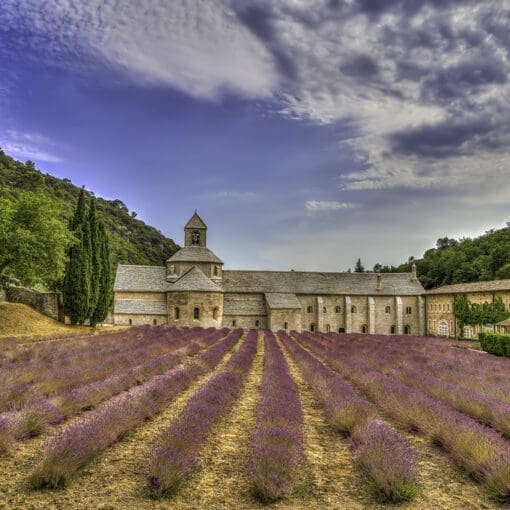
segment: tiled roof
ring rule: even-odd
[[[167,309],[166,302],[162,301],[153,301],[141,299],[119,299],[115,301],[114,309],[116,314],[140,314],[167,315]]]
[[[166,267],[160,266],[123,265],[119,264],[117,270],[114,285],[114,291],[149,292],[147,291],[164,292],[170,290],[171,284],[166,281]]]
[[[297,298],[295,294],[289,293],[266,293],[265,296],[267,304],[270,309],[301,309],[301,305]]]
[[[427,291],[427,294],[445,294],[458,293],[481,292],[488,292],[510,290],[510,279],[501,280],[483,281],[467,283],[456,284],[444,286],[433,289]]]
[[[305,294],[313,294],[376,295],[419,295],[425,293],[420,281],[412,280],[412,273],[388,273],[382,274],[382,289],[377,291],[377,273],[333,273],[288,271],[290,272],[266,271],[240,271],[224,270],[222,286],[225,292],[278,293]]]
[[[205,223],[200,217],[196,211],[195,211],[193,215],[190,219],[185,226],[185,228],[196,228],[200,229],[207,228],[206,224]]]
[[[167,262],[206,262],[222,264],[223,263],[220,258],[215,255],[212,251],[205,247],[197,246],[186,246],[182,248],[169,258]]]
[[[246,315],[250,316],[257,315],[266,315],[267,312],[264,297],[260,294],[224,294],[223,313],[225,315]]]
[[[210,279],[199,269],[195,266],[190,269],[173,284],[171,288],[172,291],[194,291],[217,292],[223,292],[221,288]]]

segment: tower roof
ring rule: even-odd
[[[185,246],[179,250],[166,261],[169,262],[207,262],[212,263],[223,264],[222,260],[213,253],[212,251],[205,247],[197,246]]]
[[[173,291],[189,291],[212,292],[223,292],[221,288],[211,280],[199,269],[195,266],[194,266],[181,276],[173,285],[171,289]]]
[[[184,229],[194,228],[203,229],[207,229],[207,227],[203,220],[201,219],[196,210],[195,210],[194,214],[186,224]]]

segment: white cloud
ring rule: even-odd
[[[307,200],[305,206],[306,210],[311,212],[328,211],[340,210],[347,209],[351,209],[359,207],[360,205],[349,202],[331,201],[327,201]]]
[[[216,198],[223,199],[239,200],[243,200],[252,199],[256,197],[256,193],[251,191],[220,191],[215,194]]]
[[[22,160],[32,160],[53,163],[58,163],[62,161],[62,157],[55,155],[51,150],[54,144],[46,137],[36,133],[25,133],[12,130],[8,130],[0,134],[0,146],[6,153]]]

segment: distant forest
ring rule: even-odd
[[[424,287],[428,289],[451,284],[498,279],[510,279],[510,227],[497,230],[493,229],[478,237],[472,239],[468,238],[454,239],[446,237],[438,239],[435,247],[426,251],[421,259],[410,258],[406,263],[396,266],[383,266],[377,263],[372,270],[383,272],[410,272],[413,262],[416,264],[419,278]]]
[[[111,263],[114,268],[118,263],[152,265],[163,265],[166,259],[180,248],[173,240],[164,236],[160,231],[136,218],[136,213],[132,211],[120,200],[106,200],[96,196],[97,211],[108,229],[111,252]],[[56,210],[66,226],[76,207],[80,189],[68,179],[60,179],[37,170],[31,161],[22,163],[7,155],[0,149],[0,197],[4,212],[10,203],[13,208],[21,200],[29,196],[30,200],[35,200],[39,197]],[[58,288],[58,282],[41,281],[40,284],[44,287]],[[90,191],[85,191],[87,199],[95,195]],[[21,275],[16,274],[17,279],[22,280]]]

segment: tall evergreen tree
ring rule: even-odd
[[[360,273],[365,272],[364,266],[362,265],[361,260],[360,258],[359,258],[356,263],[354,271]]]
[[[91,250],[90,231],[85,201],[85,193],[82,187],[79,196],[75,213],[70,222],[70,227],[76,239],[76,243],[70,248],[63,289],[64,313],[69,316],[72,324],[83,324],[89,315],[90,289],[90,256]]]
[[[89,317],[94,327],[93,318],[98,300],[102,266],[100,257],[101,243],[99,235],[99,228],[97,218],[95,198],[91,197],[89,209],[88,222],[90,237],[90,287],[89,310]]]
[[[95,325],[95,324],[103,322],[106,318],[113,298],[112,287],[112,280],[110,258],[110,251],[107,231],[103,223],[101,222],[98,229],[99,235],[99,258],[101,267],[100,274],[98,298],[94,312],[91,317],[91,324]]]

